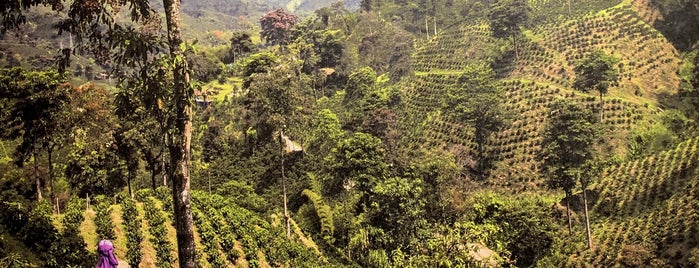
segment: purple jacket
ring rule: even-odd
[[[112,242],[108,240],[101,240],[98,245],[97,251],[99,258],[95,268],[116,268],[118,265],[118,261],[114,254],[114,248]]]

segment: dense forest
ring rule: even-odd
[[[102,238],[112,240],[121,267],[699,267],[699,3],[691,0],[416,0],[349,0],[333,3],[315,0],[210,0],[194,1],[164,0],[10,0],[0,3],[0,187],[0,267],[93,267],[98,260],[97,245]]]

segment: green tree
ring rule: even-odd
[[[234,32],[230,40],[230,48],[228,52],[228,58],[230,59],[229,63],[234,63],[246,55],[251,53],[255,53],[257,51],[257,47],[253,43],[251,37],[248,33],[242,32]]]
[[[377,76],[376,72],[370,67],[363,67],[351,73],[345,86],[345,94],[342,102],[347,108],[349,106],[346,125],[351,129],[358,129],[362,123],[373,111],[387,107],[391,100],[392,94],[391,88],[385,86],[389,78],[385,75]]]
[[[345,34],[340,30],[326,29],[327,25],[318,21],[318,18],[314,17],[310,17],[297,24],[292,31],[293,39],[298,42],[302,40],[302,41],[313,46],[313,51],[319,58],[318,62],[312,68],[304,66],[304,71],[307,72],[312,69],[316,72],[318,68],[327,68],[334,67],[340,64],[345,46]]]
[[[326,161],[331,167],[333,176],[332,181],[325,183],[327,195],[337,194],[347,190],[356,189],[365,193],[370,192],[373,187],[388,174],[388,166],[385,161],[385,153],[381,144],[381,140],[369,134],[358,132],[340,141],[335,149],[333,147],[331,155]]]
[[[161,22],[148,1],[132,0],[103,2],[85,1],[72,2],[66,17],[57,27],[62,31],[69,31],[79,40],[85,41],[79,43],[77,49],[90,51],[98,60],[113,63],[122,68],[126,78],[145,80],[150,76],[164,79],[153,81],[152,88],[145,89],[168,88],[167,94],[160,97],[158,102],[151,103],[166,111],[164,123],[166,136],[165,141],[170,159],[167,173],[172,182],[172,190],[180,267],[195,267],[195,252],[190,197],[190,180],[192,116],[192,102],[193,90],[190,83],[188,67],[184,49],[188,46],[182,41],[180,17],[181,0],[162,0],[163,4],[167,37],[162,36]],[[128,7],[130,22],[116,19],[117,12],[110,11]],[[154,59],[161,67],[157,73],[148,72],[149,59]],[[38,1],[43,4],[52,0]]]
[[[573,189],[586,166],[594,158],[593,148],[598,130],[596,118],[592,112],[571,101],[559,100],[552,104],[551,110],[552,114],[544,132],[542,156],[544,167],[548,175],[548,184],[551,188],[564,190],[566,197],[565,197],[569,231],[572,232],[572,225],[570,217],[569,204]]]
[[[164,54],[158,50],[163,48],[159,32],[160,22],[148,1],[133,0],[99,2],[91,1],[73,1],[68,10],[68,16],[57,26],[62,31],[72,32],[81,41],[76,49],[90,51],[99,60],[115,63],[126,67],[139,66],[149,58]],[[195,267],[195,252],[190,197],[190,161],[192,94],[187,64],[184,54],[180,22],[180,0],[163,0],[167,30],[167,43],[166,47],[169,51],[167,68],[161,69],[172,78],[171,90],[168,105],[169,116],[165,123],[168,135],[166,141],[170,158],[170,167],[167,172],[172,179],[172,188],[180,267]],[[54,10],[63,10],[62,2],[53,0],[40,0],[26,1],[12,0],[0,6],[0,12],[3,16],[3,30],[7,24],[15,27],[25,21],[22,12],[27,9],[39,5],[51,5]],[[138,28],[127,23],[121,24],[113,17],[119,13],[110,11],[119,9],[128,5],[130,20],[145,27]],[[141,78],[147,77],[152,74],[137,68]]]
[[[494,75],[492,69],[488,66],[484,64],[467,65],[463,73],[458,79],[455,85],[448,87],[442,101],[443,107],[455,120],[469,124],[475,128],[475,141],[477,145],[477,153],[481,161],[485,161],[485,144],[491,133],[499,129],[506,123],[509,116],[504,105],[505,94],[504,90],[495,84]]]
[[[326,153],[336,146],[339,141],[344,135],[344,131],[342,130],[340,122],[336,114],[334,114],[330,109],[323,109],[318,111],[314,122],[314,127],[312,136],[306,146],[308,154],[324,154]]]
[[[603,109],[604,111],[603,95],[607,93],[609,88],[617,82],[619,74],[617,69],[618,59],[612,56],[608,55],[602,50],[595,50],[586,56],[576,64],[575,69],[576,77],[573,84],[573,88],[586,92],[591,91],[598,91],[600,98],[600,123],[603,119]]]
[[[529,20],[529,16],[531,12],[531,8],[528,4],[526,0],[497,0],[491,7],[489,17],[489,24],[494,37],[503,38],[512,38],[514,45],[516,55],[518,58],[517,43],[516,38],[521,32],[521,26]]]
[[[380,228],[386,232],[387,241],[382,241],[381,249],[392,250],[399,248],[415,250],[419,248],[421,243],[417,242],[420,235],[427,227],[426,208],[427,199],[423,196],[425,187],[424,183],[421,179],[415,178],[393,177],[377,181],[371,189],[369,209],[369,220],[372,225]]]
[[[117,189],[124,186],[123,173],[124,168],[121,159],[114,149],[117,120],[113,113],[112,96],[107,89],[89,83],[76,88],[72,96],[70,106],[74,113],[69,116],[74,125],[70,133],[70,144],[65,173],[70,183],[80,196],[112,193],[118,191]]]
[[[64,83],[64,78],[55,71],[37,72],[24,70],[18,67],[10,69],[0,69],[0,100],[1,108],[0,118],[5,126],[0,133],[4,139],[22,139],[15,150],[15,161],[18,166],[22,166],[26,160],[33,157],[36,196],[37,200],[42,200],[42,190],[41,179],[38,173],[38,167],[39,149],[44,148],[52,149],[53,135],[61,135],[57,132],[62,131],[60,122],[66,122],[61,120],[57,116],[61,115],[61,111],[69,100],[70,85]]]

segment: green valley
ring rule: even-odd
[[[639,0],[464,0],[250,1],[193,1],[12,0],[0,6],[0,119],[5,127],[0,132],[0,267],[91,267],[106,258],[97,243],[109,239],[121,267],[696,267],[699,263],[699,5],[693,1]]]

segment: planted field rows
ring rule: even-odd
[[[85,241],[89,251],[94,252],[98,240],[108,238],[114,242],[115,251],[120,262],[135,267],[177,267],[176,239],[171,205],[171,198],[165,187],[156,191],[146,190],[139,191],[136,197],[138,203],[125,196],[118,197],[118,204],[112,204],[112,201],[98,196],[94,209],[85,210],[85,201],[80,199],[73,200],[61,222],[64,228],[79,232]],[[300,242],[288,241],[281,226],[274,225],[252,212],[238,206],[220,196],[194,191],[192,201],[198,267],[274,267],[295,262],[290,256],[295,256],[302,262],[306,262],[310,259],[319,260],[321,256],[317,250],[304,247]],[[294,238],[309,240],[297,233]]]
[[[429,42],[425,43],[414,52],[412,67],[415,72],[434,72],[438,70],[447,71],[461,70],[467,65],[472,62],[480,62],[489,60],[489,53],[494,47],[496,42],[490,35],[490,30],[486,24],[469,26],[453,29],[449,29],[433,38]]]
[[[599,193],[599,198],[593,206],[593,220],[598,219],[593,226],[596,249],[580,257],[594,266],[612,266],[618,264],[623,256],[622,250],[632,248],[642,248],[664,258],[678,262],[686,261],[690,250],[699,246],[699,161],[699,137],[680,143],[675,149],[656,154],[639,160],[624,163],[604,170],[602,179],[591,185],[592,191]]]
[[[541,183],[538,155],[541,149],[541,136],[545,128],[549,114],[549,106],[557,99],[564,98],[576,100],[591,110],[599,110],[599,99],[593,95],[577,92],[554,85],[521,80],[503,80],[498,84],[506,91],[506,106],[511,116],[510,122],[502,129],[494,133],[485,146],[485,152],[496,164],[496,169],[491,175],[494,183],[528,185]],[[455,121],[440,108],[445,88],[452,86],[459,77],[455,74],[431,74],[415,75],[406,89],[405,110],[406,118],[411,118],[409,128],[412,134],[407,142],[445,149],[453,145],[461,145],[473,155],[477,147],[474,140],[473,127]],[[650,109],[622,99],[606,97],[604,101],[604,124],[610,128],[615,137],[622,137],[649,113]]]
[[[592,50],[600,49],[620,59],[620,78],[619,87],[638,95],[670,92],[678,87],[680,79],[678,73],[681,62],[678,51],[656,30],[639,16],[631,5],[623,4],[592,15],[588,15],[557,24],[544,25],[534,30],[534,34],[539,44],[556,54],[561,55],[564,60],[561,64],[568,76],[574,78],[572,66]]]
[[[619,59],[620,80],[616,88],[611,89],[609,94],[630,97],[656,96],[665,93],[673,93],[680,83],[679,70],[681,62],[678,51],[656,30],[643,19],[636,11],[639,4],[624,3],[609,7],[608,1],[584,1],[591,5],[599,5],[605,8],[594,14],[581,14],[564,20],[541,24],[537,27],[512,41],[509,52],[497,57],[492,52],[496,47],[505,44],[490,36],[490,30],[486,23],[450,29],[444,31],[419,47],[413,56],[412,67],[417,74],[436,74],[457,73],[470,63],[495,61],[494,69],[499,78],[533,80],[570,88],[575,77],[574,70],[575,63],[593,50],[599,49]],[[549,6],[553,3],[546,3],[541,6]]]
[[[488,156],[496,164],[491,177],[504,184],[539,185],[541,181],[537,156],[541,149],[541,136],[547,123],[549,105],[558,98],[574,99],[596,112],[601,108],[597,92],[582,93],[571,89],[575,76],[573,68],[576,62],[594,49],[600,49],[619,58],[620,82],[610,89],[603,103],[603,124],[609,128],[610,143],[623,144],[627,142],[624,137],[643,122],[655,116],[661,110],[653,109],[652,96],[670,92],[679,85],[678,71],[680,62],[678,52],[654,29],[639,16],[630,2],[598,1],[580,1],[572,4],[573,13],[576,8],[588,10],[593,7],[599,12],[567,16],[558,21],[547,23],[524,34],[515,41],[516,49],[496,59],[491,58],[490,48],[477,44],[482,41],[492,45],[498,42],[490,36],[490,29],[485,23],[446,30],[416,50],[412,62],[415,73],[406,83],[404,104],[405,132],[410,134],[409,141],[447,149],[452,145],[461,145],[474,153],[473,129],[453,120],[441,110],[445,89],[454,85],[465,67],[473,61],[495,60],[494,70],[507,94],[506,103],[508,111],[513,115],[510,124],[494,134],[484,147]],[[558,3],[543,1],[533,1],[534,8],[550,7]]]

